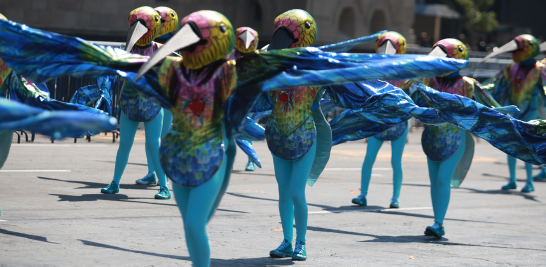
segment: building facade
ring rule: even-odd
[[[205,9],[214,10],[222,13],[228,17],[235,27],[247,26],[252,27],[259,31],[261,43],[266,43],[271,39],[273,21],[276,16],[285,11],[296,8],[307,10],[317,21],[319,32],[319,38],[316,44],[321,45],[345,40],[370,34],[384,29],[397,31],[406,36],[411,44],[412,39],[410,30],[414,20],[415,0],[5,0],[0,2],[0,12],[9,19],[32,27],[83,38],[88,40],[107,41],[125,41],[128,27],[127,18],[130,11],[140,6],[168,6],[174,9],[181,18],[192,12]],[[369,44],[360,48],[368,50],[374,46]]]

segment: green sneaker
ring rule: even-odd
[[[533,192],[534,190],[534,185],[531,183],[526,183],[526,185],[522,188],[521,192],[526,193]]]
[[[137,185],[138,184],[147,185],[155,185],[159,184],[157,182],[155,173],[148,173],[147,175],[140,179],[136,180]]]
[[[505,190],[516,189],[517,187],[516,183],[514,182],[509,182],[509,183],[501,187],[503,188],[500,189]]]
[[[106,187],[101,189],[101,193],[110,194],[114,194],[118,193],[120,188],[118,183],[114,181],[113,181]]]
[[[393,197],[391,200],[390,208],[399,208],[399,202],[398,198]]]
[[[432,226],[428,226],[425,231],[424,234],[427,236],[433,236],[439,238],[441,238],[444,234],[445,236],[445,231],[443,226],[437,223],[436,223]]]
[[[155,195],[155,199],[170,199],[171,197],[171,193],[170,193],[168,188],[163,186],[161,187],[160,187],[159,191],[160,192]]]
[[[283,258],[292,256],[293,252],[292,243],[289,241],[285,239],[284,239],[280,246],[277,249],[270,251],[270,257],[277,258]]]
[[[292,260],[295,261],[305,261],[307,258],[305,242],[297,241],[296,240],[296,245],[294,251],[292,255]]]
[[[360,206],[367,206],[367,203],[366,196],[362,194],[360,194],[357,198],[353,198],[352,201],[352,203],[356,204]]]
[[[255,166],[253,162],[251,161],[249,161],[245,170],[246,171],[253,171],[255,170]]]

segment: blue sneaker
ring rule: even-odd
[[[148,173],[147,175],[140,179],[136,180],[137,185],[138,184],[149,185],[158,185],[155,173]]]
[[[515,182],[509,182],[509,183],[501,187],[502,190],[506,190],[515,189],[517,188],[517,186]]]
[[[291,257],[294,251],[293,252],[292,244],[291,242],[285,239],[284,239],[280,246],[277,249],[270,251],[270,257],[276,258],[280,258]]]
[[[399,199],[394,197],[391,200],[390,208],[399,208]]]
[[[353,198],[352,201],[352,203],[356,204],[360,206],[367,206],[367,203],[366,196],[362,194],[360,194],[357,198]]]
[[[101,189],[101,193],[110,194],[114,194],[118,193],[120,188],[118,183],[114,181],[113,181],[106,187]]]
[[[155,199],[170,199],[171,197],[171,193],[170,193],[168,188],[163,186],[161,187],[160,187],[159,191],[160,192],[155,195]]]
[[[294,251],[292,255],[292,260],[295,261],[305,261],[307,258],[305,242],[297,241],[296,240],[296,245]]]
[[[439,238],[441,238],[444,234],[445,236],[445,231],[443,226],[437,223],[436,223],[432,226],[428,226],[425,231],[424,234],[427,236],[433,236]]]
[[[522,188],[521,192],[526,193],[533,192],[534,190],[534,185],[531,183],[526,183],[526,185]]]

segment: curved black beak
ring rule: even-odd
[[[242,40],[245,45],[245,49],[248,49],[250,45],[255,39],[255,38],[249,31],[245,31],[239,35],[238,38]]]
[[[480,63],[484,62],[485,61],[490,58],[497,56],[501,54],[512,52],[514,52],[518,50],[518,43],[515,41],[517,40],[512,40],[488,55],[479,62]]]
[[[273,50],[289,48],[290,46],[294,41],[294,36],[292,32],[287,27],[283,26],[280,26],[275,32],[272,39],[271,43],[268,48],[268,52]]]
[[[389,40],[387,40],[378,48],[377,53],[380,54],[396,54],[396,49],[393,43]]]
[[[138,19],[132,24],[128,32],[128,34],[126,42],[126,46],[125,51],[130,52],[131,50],[141,37],[146,34],[148,30],[145,25],[147,24],[141,19]]]
[[[138,81],[142,75],[143,75],[158,63],[171,54],[176,51],[181,50],[189,46],[193,45],[197,43],[202,39],[202,35],[199,29],[196,24],[192,22],[187,22],[189,23],[184,24],[180,30],[175,34],[171,38],[166,44],[156,51],[144,65],[139,69],[136,81]]]

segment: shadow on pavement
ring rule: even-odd
[[[26,234],[18,232],[11,231],[4,229],[0,229],[0,234],[2,234],[20,237],[43,242],[54,244],[59,244],[57,243],[48,241],[46,237],[35,235]]]
[[[462,187],[458,189],[463,189],[471,191],[472,193],[487,194],[498,194],[509,195],[522,196],[524,199],[536,202],[541,202],[540,200],[536,199],[536,196],[534,196],[529,193],[523,193],[519,191],[513,190],[482,190],[470,188]]]
[[[90,246],[104,248],[134,253],[160,257],[166,258],[183,260],[190,261],[189,257],[174,255],[162,254],[144,251],[129,249],[124,248],[106,244],[90,241],[78,239],[80,241],[85,245]]]
[[[274,265],[278,266],[293,265],[294,263],[289,259],[275,259],[268,257],[261,257],[259,258],[253,258],[231,259],[227,260],[223,259],[211,259],[211,266],[269,266]],[[188,256],[183,256],[164,254],[128,249],[111,245],[91,241],[79,239],[84,245],[115,250],[134,253],[165,258],[173,259],[177,260],[192,261]]]
[[[134,163],[128,162],[127,165],[133,165],[142,166],[146,166],[147,168],[148,164],[146,163]],[[98,162],[102,162],[111,163],[115,164],[115,161],[111,161],[97,160]]]
[[[176,204],[168,203],[152,202],[142,201],[138,201],[138,199],[151,199],[149,198],[131,198],[126,195],[122,194],[104,194],[86,194],[79,196],[70,195],[54,194],[50,194],[48,195],[60,197],[58,201],[79,202],[85,202],[101,200],[114,201],[118,201],[135,203],[168,206],[176,207]],[[217,209],[217,211],[231,212],[236,213],[248,213],[243,211],[230,210],[226,209]],[[157,201],[162,201],[161,199]]]
[[[253,171],[236,170],[233,170],[232,173],[237,174],[255,175],[258,176],[275,176],[275,174],[260,173]]]
[[[338,210],[342,210],[353,209],[356,211],[360,210],[364,211],[370,209],[386,208],[379,206],[370,206],[362,207],[354,205],[348,206],[341,206],[337,207],[317,204],[307,203],[309,207],[310,206],[318,207],[322,208],[326,211],[330,211],[334,212]],[[398,215],[414,217],[422,218],[433,219],[434,217],[430,215],[419,214],[399,211],[391,211],[387,212],[377,211],[370,211],[370,212],[386,214]],[[279,200],[274,199],[250,196],[242,194],[229,192],[225,193],[233,196],[254,199],[277,202]],[[460,219],[453,219],[447,218],[444,220],[454,221],[469,222],[473,222],[493,224],[505,224],[503,223],[483,221],[468,220]]]
[[[385,236],[368,234],[355,232],[332,229],[325,228],[319,227],[308,226],[307,230],[323,232],[328,232],[340,234],[345,234],[363,236],[376,238],[372,240],[359,241],[357,242],[368,243],[384,242],[389,243],[419,243],[439,245],[454,246],[461,246],[484,247],[491,248],[514,249],[531,250],[542,251],[546,251],[545,249],[524,248],[499,246],[461,243],[449,242],[449,239],[445,238],[440,238],[430,237],[422,235],[414,236]]]
[[[103,188],[109,184],[104,183],[100,183],[84,181],[79,181],[65,180],[54,178],[45,177],[41,176],[37,176],[37,178],[45,180],[56,181],[58,181],[70,183],[82,184],[85,186],[81,187],[77,187],[73,189],[89,189],[96,188],[98,189]],[[154,185],[144,185],[138,184],[134,183],[136,184],[120,184],[120,189],[147,189],[149,188],[158,189],[160,188]]]

